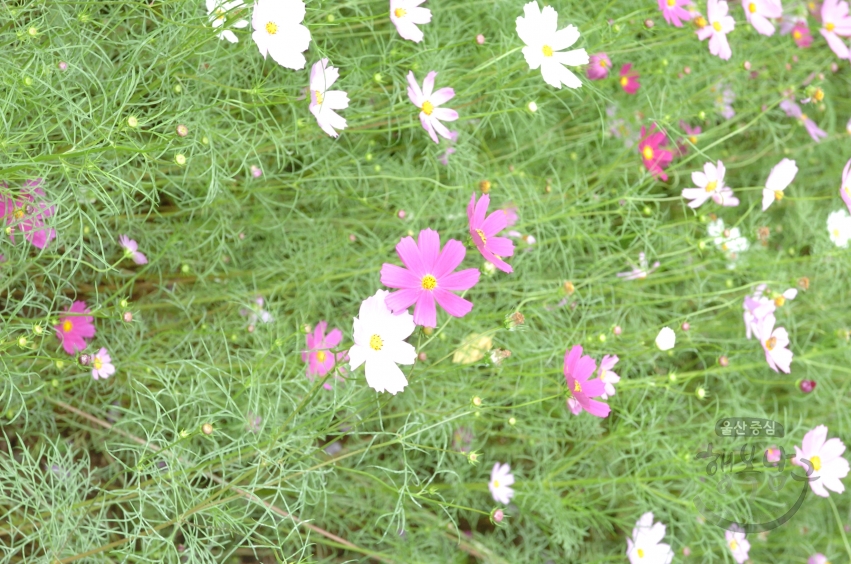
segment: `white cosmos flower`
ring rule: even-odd
[[[655,340],[656,346],[662,351],[670,350],[674,348],[676,340],[676,336],[673,330],[668,327],[663,327],[660,331]]]
[[[426,0],[390,0],[390,18],[402,38],[413,41],[418,43],[422,41],[424,35],[417,25],[430,23],[432,15],[430,10],[421,6]]]
[[[572,88],[582,87],[578,77],[563,65],[575,66],[589,64],[589,56],[584,48],[567,51],[562,51],[575,43],[581,34],[574,25],[569,25],[563,29],[557,30],[558,14],[551,6],[547,6],[541,11],[536,0],[524,5],[524,15],[516,18],[516,31],[526,45],[522,51],[531,70],[535,70],[539,67],[546,83],[560,89],[562,84]]]
[[[627,556],[631,564],[670,564],[674,555],[670,545],[661,542],[666,534],[666,526],[660,522],[653,523],[654,516],[652,512],[647,512],[641,516],[632,532],[632,538],[627,538]]]
[[[492,469],[491,478],[488,486],[494,500],[503,504],[508,505],[515,492],[511,487],[515,481],[515,477],[511,473],[509,464],[501,464],[497,462]]]
[[[306,59],[302,53],[308,49],[311,38],[309,30],[301,23],[305,16],[305,3],[301,0],[256,0],[252,16],[252,25],[254,30],[252,37],[265,59],[268,53],[279,65],[295,70],[299,70],[305,67]]]
[[[827,221],[827,228],[829,232],[831,241],[837,246],[841,248],[847,248],[851,239],[851,217],[845,209],[841,209],[829,214]]]
[[[762,208],[764,212],[775,200],[781,200],[784,196],[784,191],[794,179],[798,171],[798,168],[795,161],[785,158],[772,168],[763,191]]]
[[[310,103],[309,108],[311,112],[315,116],[320,127],[329,135],[336,138],[338,136],[337,129],[341,130],[347,128],[346,120],[333,110],[348,108],[349,100],[346,92],[337,90],[331,91],[327,90],[336,82],[339,76],[339,69],[328,64],[328,59],[324,58],[312,66],[310,76]]]
[[[387,391],[394,395],[404,389],[408,382],[397,364],[413,365],[416,358],[415,348],[403,340],[411,335],[415,328],[412,315],[406,312],[394,315],[384,302],[389,292],[385,290],[378,290],[375,295],[363,301],[360,307],[359,316],[354,319],[354,344],[349,350],[350,367],[353,371],[365,362],[365,374],[368,385],[379,392]]]
[[[206,6],[212,27],[216,29],[224,26],[230,18],[242,11],[237,9],[245,6],[243,0],[233,0],[228,2],[221,0],[206,0]],[[216,35],[221,39],[225,39],[232,43],[238,42],[238,38],[231,29],[226,29]],[[243,19],[233,22],[230,27],[241,29],[249,25],[247,20]]]

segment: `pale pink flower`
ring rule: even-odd
[[[851,159],[845,165],[842,175],[842,182],[840,188],[840,196],[848,208],[849,212],[851,212]]]
[[[618,356],[614,355],[605,355],[600,364],[598,375],[599,379],[605,384],[605,393],[600,396],[602,400],[607,400],[610,396],[614,396],[616,392],[614,385],[620,381],[620,376],[612,371],[612,368],[616,365],[619,360]]]
[[[115,373],[115,368],[109,355],[106,348],[101,348],[98,352],[93,355],[91,362],[93,368],[92,371],[92,375],[95,380],[108,378]]]
[[[682,189],[682,196],[690,201],[688,206],[695,209],[699,207],[711,198],[716,203],[723,206],[732,207],[739,205],[739,200],[735,197],[731,188],[724,185],[724,178],[726,170],[723,162],[719,160],[716,165],[709,163],[704,164],[704,172],[697,171],[692,173],[692,179],[697,187]]]
[[[451,141],[451,134],[447,127],[443,125],[442,121],[455,121],[459,117],[457,111],[451,109],[438,107],[455,97],[455,91],[451,88],[447,87],[434,91],[434,85],[437,72],[433,71],[429,72],[424,80],[422,90],[417,82],[413,71],[409,71],[407,78],[409,86],[407,90],[409,98],[413,104],[421,110],[419,115],[422,126],[428,133],[431,138],[435,143],[439,143],[437,134]]]
[[[790,342],[786,329],[782,327],[775,328],[776,319],[773,313],[771,314],[766,314],[759,323],[755,335],[759,338],[764,350],[767,362],[772,369],[776,372],[790,373],[790,368],[793,357],[793,353],[787,348]]]
[[[781,294],[774,293],[772,298],[765,296],[764,293],[767,288],[767,284],[760,284],[755,289],[753,296],[747,296],[744,301],[744,320],[746,327],[746,338],[750,339],[753,333],[758,333],[761,322],[767,315],[772,314],[776,311],[777,307],[782,307],[786,301],[790,301],[795,299],[798,293],[797,289],[788,289]]]
[[[48,243],[56,237],[55,229],[45,227],[45,219],[55,214],[55,206],[48,204],[44,199],[46,193],[39,187],[43,179],[27,180],[26,186],[21,192],[21,197],[17,200],[0,195],[0,219],[5,218],[6,224],[12,228],[8,232],[13,244],[15,240],[15,231],[17,230],[23,233],[26,240],[39,249],[44,249]],[[0,183],[4,188],[6,183]]]
[[[658,0],[658,6],[666,22],[677,27],[682,27],[682,20],[688,21],[692,18],[692,14],[684,7],[692,4],[692,0]]]
[[[331,137],[338,137],[338,130],[346,129],[346,120],[334,111],[348,108],[349,100],[346,92],[338,90],[327,90],[339,79],[339,69],[328,64],[328,59],[324,58],[312,66],[310,76],[310,102],[309,109],[315,117],[320,128]]]
[[[826,556],[820,553],[816,553],[807,559],[807,564],[830,564]]]
[[[500,209],[506,214],[506,227],[510,227],[516,224],[518,220],[517,205],[510,203],[505,205]]]
[[[799,105],[792,100],[785,99],[778,105],[789,117],[793,117],[799,119],[813,140],[818,143],[823,138],[827,137],[827,133],[819,128],[812,119],[803,113]]]
[[[486,193],[476,203],[476,195],[474,191],[468,205],[467,212],[469,223],[469,232],[474,243],[484,258],[502,271],[508,273],[514,272],[512,267],[503,261],[501,257],[512,256],[514,252],[514,243],[506,237],[499,237],[495,235],[507,227],[507,216],[502,210],[497,210],[486,217],[490,199]]]
[[[73,355],[77,352],[84,350],[87,344],[85,339],[94,337],[96,332],[93,323],[93,316],[80,314],[91,314],[84,301],[76,301],[67,309],[65,314],[59,316],[59,322],[54,328],[56,335],[63,347],[66,353]]]
[[[598,370],[595,361],[588,355],[583,356],[583,349],[581,345],[576,345],[565,353],[564,362],[564,373],[568,389],[572,396],[568,400],[568,405],[574,415],[578,415],[584,410],[595,416],[604,418],[610,414],[610,407],[605,403],[590,398],[601,396],[605,393],[605,382],[600,379],[588,379]]]
[[[849,472],[849,463],[842,455],[846,448],[842,441],[838,438],[827,439],[828,428],[824,425],[820,425],[805,434],[801,448],[795,445],[796,455],[791,462],[809,471],[809,468],[801,461],[804,459],[809,460],[812,471],[809,476],[811,489],[817,495],[821,497],[829,497],[828,489],[840,495],[845,489],[841,479],[846,477]]]
[[[606,53],[597,53],[589,57],[589,64],[586,71],[587,77],[591,80],[598,80],[605,79],[608,75],[612,64],[610,59]]]
[[[762,211],[765,211],[776,200],[781,200],[784,196],[784,190],[794,179],[798,171],[795,161],[784,158],[771,171],[766,183],[766,187],[763,191]]]
[[[632,265],[633,269],[629,271],[617,273],[616,276],[628,280],[644,279],[661,265],[657,260],[650,268],[644,252],[639,252],[639,266]]]
[[[413,41],[418,43],[422,41],[424,34],[416,24],[427,24],[431,22],[432,15],[430,10],[420,6],[427,0],[390,0],[390,20],[395,26],[400,36],[404,39]]]
[[[509,504],[511,499],[516,494],[510,486],[514,484],[515,478],[511,473],[509,464],[501,464],[497,462],[494,466],[491,473],[491,478],[488,486],[494,500],[505,505]]]
[[[466,250],[463,244],[451,238],[441,252],[439,235],[435,230],[425,229],[420,232],[417,243],[410,237],[402,238],[395,250],[406,269],[386,262],[381,268],[381,283],[388,287],[400,289],[386,297],[386,304],[396,314],[415,304],[413,319],[415,324],[427,327],[436,327],[437,319],[435,302],[453,317],[463,317],[472,310],[473,304],[452,292],[469,290],[478,283],[480,274],[479,269],[470,269],[454,272],[465,258]]]
[[[725,533],[725,538],[734,558],[738,564],[743,564],[748,558],[748,553],[750,548],[750,544],[743,531],[735,531],[727,530]]]
[[[136,264],[140,265],[147,264],[148,260],[144,254],[138,251],[138,245],[136,241],[131,239],[126,235],[119,235],[119,241],[120,245],[124,250],[124,256],[127,258],[131,258]]]
[[[848,37],[851,33],[851,17],[849,17],[849,5],[847,1],[843,0],[825,0],[821,7],[821,18],[823,27],[819,30],[822,35],[827,41],[830,47],[840,59],[849,59],[849,48],[841,37]]]
[[[666,526],[660,522],[654,523],[654,517],[652,512],[647,512],[641,516],[632,532],[632,537],[627,539],[627,554],[630,564],[670,564],[675,555],[669,545],[661,542],[666,534]]]
[[[775,27],[768,19],[782,18],[783,12],[780,0],[742,0],[742,4],[746,15],[747,21],[761,34],[767,36],[772,36],[775,32]]]
[[[780,450],[775,446],[771,446],[766,449],[765,453],[765,457],[766,461],[772,463],[776,463],[781,460],[782,454]]]
[[[732,54],[726,35],[735,29],[735,21],[732,17],[728,15],[729,8],[726,0],[707,0],[707,24],[700,28],[697,32],[698,37],[701,41],[709,39],[709,49],[711,54],[719,57],[723,60],[729,60]]]

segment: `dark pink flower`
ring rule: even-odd
[[[572,349],[566,351],[564,359],[564,373],[568,388],[572,396],[567,402],[573,414],[577,415],[584,410],[595,416],[604,418],[610,414],[610,407],[605,403],[591,399],[603,395],[605,391],[605,382],[599,378],[588,380],[597,370],[596,362],[589,356],[582,356],[583,349],[581,345],[575,345]]]
[[[798,21],[793,27],[791,32],[796,45],[800,48],[807,48],[811,46],[813,39],[806,21]]]
[[[59,316],[59,324],[54,326],[56,334],[66,353],[73,355],[85,349],[87,345],[86,339],[94,337],[96,332],[93,323],[93,317],[89,315],[84,315],[91,313],[84,301],[75,301],[66,311],[65,315]]]
[[[587,77],[591,80],[600,80],[607,77],[611,68],[611,61],[606,53],[599,53],[590,56],[589,63],[587,70]]]
[[[508,238],[494,236],[507,227],[507,214],[498,209],[485,218],[489,204],[489,195],[485,194],[476,203],[476,196],[474,192],[468,205],[467,212],[469,223],[469,231],[474,243],[484,258],[504,272],[509,273],[513,272],[512,267],[503,261],[500,257],[512,256],[514,252],[514,243]]]
[[[56,237],[55,229],[45,227],[45,218],[52,216],[55,212],[55,206],[50,205],[43,200],[45,193],[39,186],[42,180],[37,179],[25,182],[27,187],[22,190],[21,198],[17,200],[0,196],[0,212],[6,220],[6,224],[13,227],[8,233],[14,244],[15,239],[14,234],[15,226],[24,234],[24,238],[38,248],[43,249],[50,241]]]
[[[643,125],[640,132],[641,140],[638,147],[643,163],[649,172],[655,177],[665,181],[669,178],[664,172],[664,169],[670,164],[673,158],[672,152],[664,148],[667,144],[667,138],[664,132],[660,131],[656,131],[656,124],[654,123],[648,132]]]
[[[620,71],[620,78],[619,82],[624,91],[631,95],[636,93],[640,86],[638,81],[639,73],[631,71],[632,63],[628,63],[623,65]]]
[[[658,6],[664,17],[666,22],[677,27],[682,27],[682,20],[689,21],[693,15],[683,7],[692,4],[691,0],[658,0]]]
[[[385,304],[396,314],[415,304],[413,319],[415,324],[434,328],[437,324],[435,302],[453,317],[463,317],[472,310],[473,304],[451,292],[469,290],[479,281],[480,272],[475,268],[454,272],[465,258],[466,250],[463,244],[456,240],[450,239],[442,250],[438,233],[430,228],[420,231],[417,244],[412,237],[403,237],[395,249],[406,269],[386,262],[381,268],[381,283],[390,288],[400,289],[386,297]]]
[[[307,363],[306,374],[308,379],[312,380],[317,377],[323,377],[338,364],[348,359],[347,351],[336,353],[329,351],[339,345],[342,339],[342,332],[336,328],[326,335],[327,322],[323,320],[318,323],[314,331],[306,336],[306,344],[307,350],[301,353],[302,361]],[[324,388],[331,389],[330,383],[326,383]]]

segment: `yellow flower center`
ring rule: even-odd
[[[626,87],[628,83],[629,82],[627,77],[625,76],[620,78],[620,83],[622,87]]]
[[[644,556],[644,550],[638,547],[637,554],[639,558],[643,558]],[[671,1],[672,0],[669,0],[669,4]]]
[[[786,304],[785,303],[786,299],[784,296],[780,295],[774,299],[774,302],[777,307],[781,307]]]
[[[487,239],[482,229],[475,229],[476,232],[480,238],[482,242],[482,244],[486,244],[487,240]]]
[[[822,467],[821,461],[819,456],[814,456],[810,458],[810,460],[815,471],[820,471]]]
[[[738,548],[738,544],[736,540],[731,540],[729,544],[730,548],[734,551]]]
[[[321,91],[315,90],[317,91],[314,91],[316,98],[317,105],[318,104],[322,104],[324,100],[324,97]]]
[[[553,50],[550,46],[546,45],[544,45],[542,49],[542,51],[545,57],[552,57],[553,55]]]
[[[838,238],[840,236],[840,232],[839,229],[834,229],[832,232],[833,236],[836,238]]]
[[[722,29],[720,22],[716,21],[712,23],[713,29],[714,27],[715,31],[720,32]]]
[[[696,135],[692,135],[688,137],[689,141],[693,144],[696,144],[698,140],[697,136]]]
[[[775,197],[778,201],[783,199],[784,195],[783,191],[779,190],[777,190],[773,193]]]
[[[607,63],[605,59],[601,59],[599,62],[599,64],[602,68],[606,68],[607,67]]]
[[[829,32],[833,31],[835,28],[835,24],[831,23],[833,22],[828,22],[825,27],[825,29]]]
[[[215,11],[217,18],[216,16],[216,21],[223,21],[225,18],[225,10],[221,8],[217,8]]]
[[[766,342],[766,348],[770,351],[774,349],[776,345],[776,337],[772,336]]]
[[[673,6],[676,4],[676,0],[667,0],[667,5],[672,7]]]
[[[702,28],[706,26],[708,22],[707,21],[703,16],[699,16],[694,20],[695,24],[698,28]]]
[[[428,116],[432,114],[434,107],[432,103],[428,101],[424,101],[421,108],[423,112],[424,113]]]
[[[802,38],[802,33],[798,30],[794,30],[793,35],[794,39],[799,40]]]
[[[65,320],[62,325],[63,331],[66,333],[70,332],[73,328],[73,323],[69,320]]]
[[[499,488],[500,486],[499,482],[498,480],[494,480],[493,484],[494,488]]]
[[[717,186],[717,181],[712,181],[708,182],[705,188],[706,193],[707,192],[711,192],[715,190]]]
[[[316,360],[321,363],[321,362],[325,362],[327,354],[323,351],[317,351],[315,357],[316,355]]]
[[[654,152],[651,146],[645,146],[642,151],[642,152],[644,159],[649,160],[653,159],[654,155]]]
[[[750,13],[754,13],[757,11],[757,7],[755,3],[753,2],[751,2],[748,7],[748,9]]]
[[[369,344],[372,349],[376,351],[380,351],[383,347],[383,341],[379,335],[373,334],[370,338]]]
[[[428,274],[422,278],[421,287],[426,290],[433,290],[437,285],[437,280],[432,274]]]
[[[850,196],[851,196],[851,184],[850,184],[846,186],[845,185],[844,189],[846,193]]]
[[[25,214],[25,213],[24,209],[20,208],[16,209],[14,213],[14,217],[19,220],[24,218]]]
[[[582,392],[582,388],[579,381],[577,379],[574,384],[574,392],[576,393],[580,393]]]
[[[404,17],[407,13],[406,9],[400,8],[396,8],[394,12],[395,16],[395,17],[400,18]]]
[[[273,35],[277,34],[278,27],[275,23],[270,21],[266,24],[265,28],[268,34]]]
[[[94,369],[99,370],[102,368],[103,364],[100,358],[96,356],[94,359],[93,364]]]
[[[802,113],[801,117],[800,118],[802,122],[804,122],[808,120],[808,116],[807,115]]]
[[[819,102],[820,102],[824,99],[825,95],[824,91],[820,88],[817,88],[814,92],[812,98]]]

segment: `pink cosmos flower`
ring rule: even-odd
[[[639,73],[632,71],[632,63],[624,64],[619,72],[620,76],[619,82],[624,91],[631,95],[636,93],[640,86],[638,81]]]
[[[572,349],[566,351],[564,361],[564,373],[568,389],[572,395],[567,404],[574,415],[578,415],[584,410],[595,416],[604,418],[610,414],[610,407],[605,403],[591,399],[600,396],[605,393],[605,382],[600,379],[588,380],[597,370],[596,362],[589,356],[582,356],[583,350],[582,345],[575,345]]]
[[[717,204],[728,207],[738,206],[740,202],[734,195],[732,189],[724,185],[725,165],[719,160],[716,165],[709,163],[704,164],[704,172],[697,171],[692,173],[692,180],[698,187],[683,189],[681,195],[690,201],[688,206],[694,209],[698,208],[711,198]]]
[[[761,34],[767,36],[772,36],[775,32],[775,28],[768,18],[781,18],[783,14],[780,0],[742,0],[742,4],[746,15],[747,21]]]
[[[102,348],[92,357],[92,375],[95,380],[108,378],[115,373],[115,368],[109,355],[106,348]]]
[[[655,122],[648,132],[643,125],[640,132],[641,140],[638,147],[643,163],[649,172],[655,177],[664,181],[668,180],[668,176],[664,173],[664,169],[670,164],[673,158],[672,152],[664,148],[667,144],[667,138],[664,132],[660,131],[655,131],[657,127]]]
[[[811,137],[816,143],[820,142],[821,138],[827,137],[827,133],[819,128],[812,119],[803,113],[799,105],[792,100],[784,99],[779,106],[789,117],[793,117],[799,119],[802,123]]]
[[[422,126],[428,133],[434,142],[438,143],[437,133],[447,139],[451,139],[451,134],[441,121],[454,121],[458,119],[457,111],[450,109],[438,107],[454,97],[454,90],[448,87],[440,89],[434,92],[434,84],[437,71],[430,71],[424,80],[423,89],[421,90],[413,72],[409,71],[407,78],[409,86],[407,91],[411,102],[421,110],[419,115]]]
[[[807,48],[811,46],[813,40],[806,19],[791,19],[788,23],[784,22],[781,26],[781,34],[785,35],[791,33],[794,41],[799,48]]]
[[[456,149],[453,147],[451,145],[457,142],[458,135],[458,131],[450,131],[450,135],[449,140],[450,146],[446,148],[443,155],[438,159],[440,163],[444,166],[448,166],[449,155],[456,153]]]
[[[94,337],[96,332],[93,323],[93,317],[89,315],[79,315],[91,313],[84,301],[76,301],[66,310],[66,314],[59,317],[59,324],[54,326],[56,334],[66,353],[73,355],[77,352],[85,349],[87,345],[85,339]]]
[[[707,17],[708,23],[699,29],[697,32],[698,37],[701,41],[709,39],[709,49],[711,54],[719,57],[723,60],[729,60],[732,54],[726,35],[735,29],[735,21],[732,17],[728,15],[729,8],[726,0],[707,0]]]
[[[650,268],[649,265],[644,252],[639,252],[639,266],[632,265],[634,270],[617,273],[616,276],[628,280],[644,279],[648,276],[660,266],[660,262],[656,261]]]
[[[753,334],[758,334],[761,323],[766,316],[775,312],[778,307],[782,307],[788,301],[794,300],[798,293],[797,289],[788,289],[781,294],[774,294],[772,299],[763,294],[767,288],[767,284],[760,284],[755,289],[753,296],[747,296],[744,301],[744,320],[746,327],[746,338],[750,339]]]
[[[842,182],[840,188],[840,196],[848,208],[849,212],[851,212],[851,159],[845,165],[842,175]]]
[[[742,531],[735,531],[727,530],[725,533],[725,538],[734,558],[738,564],[743,564],[748,558],[748,554],[750,547],[750,543],[746,539],[746,534]]]
[[[764,350],[767,362],[772,369],[776,372],[790,373],[790,368],[793,357],[793,353],[787,348],[789,344],[789,338],[786,329],[782,327],[775,328],[776,319],[773,313],[765,315],[759,324],[758,329],[754,334],[759,338]]]
[[[492,469],[491,478],[488,486],[494,500],[505,505],[509,504],[511,499],[514,495],[514,490],[510,487],[515,481],[514,477],[511,473],[509,464],[501,464],[497,462]]]
[[[597,53],[589,57],[589,65],[587,69],[587,77],[591,80],[599,80],[604,79],[608,76],[611,66],[611,61],[606,53]]]
[[[511,203],[504,206],[501,209],[506,216],[506,227],[510,227],[516,224],[518,220],[517,207],[515,204]]]
[[[338,134],[337,130],[346,129],[346,120],[334,111],[348,108],[349,100],[346,92],[338,90],[327,90],[339,79],[339,69],[328,65],[328,58],[323,58],[312,66],[310,76],[310,100],[309,109],[315,117],[320,128],[330,136],[336,138]]]
[[[16,227],[24,234],[24,238],[36,247],[42,249],[57,236],[54,228],[45,228],[45,219],[55,214],[55,206],[47,204],[44,200],[45,193],[39,186],[43,180],[39,179],[26,181],[26,186],[21,193],[21,198],[16,201],[11,198],[0,196],[0,218],[6,218],[6,224],[13,227],[9,233],[11,240],[15,242],[14,232]]]
[[[486,217],[489,201],[489,195],[485,194],[476,203],[476,195],[474,191],[468,205],[467,212],[469,223],[469,229],[472,240],[484,258],[503,272],[513,273],[512,267],[503,261],[500,257],[512,256],[514,252],[514,243],[508,238],[494,236],[507,227],[507,216],[501,210],[497,210]]]
[[[124,251],[125,257],[130,258],[137,264],[140,265],[147,264],[148,260],[144,254],[138,251],[138,246],[136,241],[131,239],[125,235],[119,235],[119,242]]]
[[[821,8],[821,16],[823,27],[819,30],[822,35],[827,41],[830,47],[840,59],[849,59],[849,48],[841,38],[851,36],[851,17],[849,17],[849,5],[847,1],[843,0],[825,0]]]
[[[314,378],[324,376],[338,364],[348,359],[347,350],[335,354],[329,350],[338,346],[343,338],[340,330],[335,328],[326,336],[327,322],[323,320],[318,323],[313,332],[306,335],[306,344],[307,350],[301,353],[302,361],[307,363],[306,376],[311,382]],[[326,382],[324,388],[331,389],[330,383]]]
[[[667,23],[676,27],[682,27],[682,20],[689,21],[693,15],[683,7],[692,4],[691,0],[658,0],[658,7]]]
[[[419,6],[426,0],[390,0],[390,18],[400,36],[404,39],[413,41],[418,43],[422,41],[424,34],[417,26],[417,24],[426,24],[431,22],[432,15],[430,10]]]
[[[849,472],[849,463],[842,455],[846,448],[842,441],[838,438],[827,439],[828,428],[824,425],[820,425],[805,434],[801,448],[795,445],[796,456],[790,461],[805,469],[809,469],[801,460],[809,460],[812,471],[809,476],[811,489],[817,495],[821,497],[829,497],[828,489],[841,495],[845,489],[841,479],[847,476]]]
[[[780,450],[775,446],[771,446],[766,449],[765,453],[765,457],[766,461],[772,463],[776,463],[781,460],[782,454]]]
[[[619,360],[618,356],[614,355],[605,355],[602,360],[599,368],[598,377],[605,385],[604,389],[605,393],[600,396],[602,400],[606,400],[611,396],[615,395],[616,391],[614,385],[620,381],[620,376],[611,370],[617,363]]]
[[[385,301],[388,308],[396,314],[416,303],[413,318],[414,324],[435,328],[437,321],[435,302],[453,317],[463,317],[472,310],[473,303],[451,292],[468,290],[478,283],[480,274],[479,269],[470,269],[454,272],[465,258],[466,250],[463,244],[451,238],[441,252],[439,234],[430,228],[420,231],[417,244],[412,237],[403,237],[395,249],[406,269],[386,262],[381,268],[381,283],[390,288],[400,289],[388,296]]]
[[[693,127],[684,121],[680,120],[679,124],[686,135],[688,140],[692,145],[696,145],[698,141],[698,137],[702,132],[702,128],[698,126]],[[689,147],[684,143],[682,139],[678,139],[676,145],[676,156],[683,156],[687,154]]]
[[[776,200],[781,200],[784,196],[784,191],[794,179],[798,171],[796,161],[785,158],[772,168],[763,191],[762,210],[765,211]]]
[[[830,564],[826,556],[820,553],[816,553],[807,560],[807,564]]]

